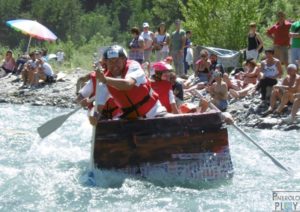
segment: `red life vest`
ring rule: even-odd
[[[158,99],[158,95],[151,89],[151,83],[147,78],[147,82],[138,86],[134,85],[130,90],[119,90],[111,86],[107,85],[108,90],[113,98],[118,107],[122,109],[123,113],[122,117],[129,119],[135,119],[139,117],[145,117],[146,113],[150,111],[156,103]],[[130,64],[136,61],[127,60],[125,70],[122,74],[122,78],[124,79],[128,71]],[[108,71],[105,75],[112,78],[112,74]]]
[[[172,86],[170,82],[165,80],[160,80],[162,81],[155,81],[151,82],[151,86],[156,93],[158,94],[160,102],[165,108],[166,106],[167,112],[171,113],[172,111],[172,109],[169,98],[169,93],[170,89],[172,92]]]
[[[104,106],[101,114],[104,119],[112,119],[113,117],[122,113],[120,109],[118,107],[113,99],[113,98],[110,97],[106,102]],[[96,90],[96,82],[97,84],[96,76],[96,72],[94,71],[90,73],[90,78],[92,82],[93,88],[92,94],[91,94],[89,98],[91,98],[95,96]],[[93,102],[91,102],[88,107],[88,108],[90,111],[93,107]]]

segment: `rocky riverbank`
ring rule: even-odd
[[[21,104],[29,104],[35,106],[51,106],[69,108],[74,108],[76,104],[75,101],[76,85],[77,79],[85,74],[86,72],[82,70],[74,70],[71,74],[67,74],[55,83],[49,84],[44,84],[37,88],[21,88],[22,84],[23,84],[19,77],[12,75],[0,78],[0,103]],[[239,125],[262,129],[272,129],[287,130],[300,129],[300,123],[294,124],[287,124],[281,121],[285,117],[290,113],[291,107],[290,105],[281,116],[272,114],[263,118],[261,114],[266,110],[268,106],[261,104],[258,93],[252,97],[248,97],[235,101],[231,101],[228,110],[233,116],[236,121]]]

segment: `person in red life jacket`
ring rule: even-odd
[[[159,95],[159,99],[162,105],[166,108],[168,113],[178,114],[179,112],[176,104],[175,97],[173,93],[172,86],[169,80],[165,80],[164,77],[172,70],[172,66],[163,61],[159,61],[159,62],[154,63],[152,67],[155,72],[155,73],[154,77],[153,75],[154,81],[151,81],[151,86],[155,92]]]
[[[124,48],[118,45],[114,45],[107,48],[104,53],[103,56],[106,61],[108,71],[105,73],[101,72],[97,72],[97,77],[102,84],[98,88],[96,101],[98,106],[98,112],[101,112],[104,108],[105,103],[109,96],[111,95],[118,107],[122,110],[123,114],[121,118],[127,119],[148,118],[160,117],[167,115],[166,109],[160,103],[157,93],[152,90],[150,82],[146,76],[140,64],[135,61],[127,59],[127,54]]]
[[[81,82],[81,84],[83,80],[88,81],[80,91],[78,92],[77,101],[82,107],[87,107],[88,109],[89,119],[92,125],[96,121],[92,118],[93,116],[93,112],[95,97],[96,85],[97,81],[96,76],[96,71],[94,71],[85,76],[82,78],[80,78]],[[121,111],[115,103],[113,99],[110,96],[106,102],[102,111],[101,115],[101,119],[112,119],[117,117],[121,115],[122,113]],[[102,67],[105,67],[104,62],[100,62],[100,63]]]

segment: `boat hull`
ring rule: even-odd
[[[96,128],[93,156],[95,167],[102,169],[117,170],[121,170],[126,173],[147,177],[155,173],[159,172],[163,174],[185,179],[208,180],[221,179],[231,177],[233,173],[233,169],[230,155],[227,130],[223,125],[220,117],[220,113],[213,112],[202,114],[190,114],[174,116],[165,118],[147,119],[131,121],[121,120],[109,120],[99,122]]]

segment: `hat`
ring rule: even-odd
[[[148,22],[144,22],[143,24],[143,28],[149,27],[149,26]]]
[[[155,63],[152,65],[152,69],[153,68],[155,72],[161,72],[168,71],[172,70],[172,66],[169,64],[165,62],[161,61]]]

